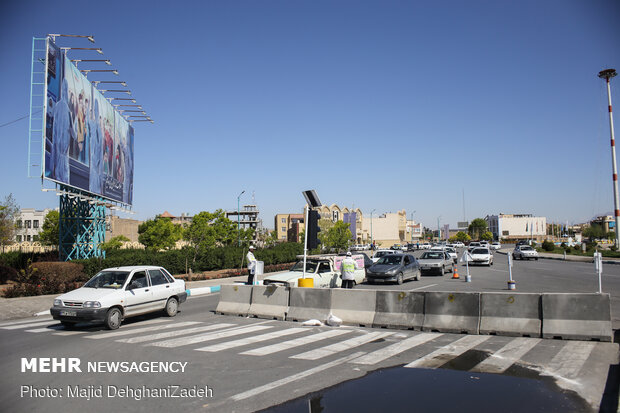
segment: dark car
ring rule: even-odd
[[[412,255],[406,254],[390,254],[382,257],[371,267],[366,270],[366,277],[369,284],[384,282],[394,282],[401,285],[405,279],[411,279],[420,280],[421,274],[419,263]]]

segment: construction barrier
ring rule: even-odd
[[[289,295],[290,290],[289,287],[272,285],[263,286],[255,285],[252,289],[251,302],[248,313],[259,318],[267,318],[271,319],[284,320],[288,311]]]
[[[372,290],[332,289],[331,306],[331,311],[333,315],[341,319],[343,324],[365,326],[370,327],[373,323],[375,315],[376,298],[377,290]]]
[[[480,293],[446,292],[425,292],[425,298],[423,331],[431,331],[455,333],[479,334]]]
[[[376,299],[375,316],[373,322],[373,327],[400,328],[421,330],[424,319],[424,310],[425,292],[387,291],[376,291]]]
[[[238,284],[226,284],[221,286],[219,303],[215,311],[220,314],[224,314],[244,316],[248,314],[250,307],[253,286]]]
[[[541,337],[541,294],[489,293],[482,292],[480,298],[480,324],[479,333],[512,336]]]
[[[291,321],[305,321],[311,319],[317,319],[324,322],[330,314],[331,308],[332,289],[316,288],[298,288],[293,287],[290,291],[289,310],[286,316],[286,320]]]
[[[550,293],[542,295],[542,338],[550,338],[584,340],[596,340],[609,342],[613,341],[613,332],[611,322],[610,294],[604,294]]]

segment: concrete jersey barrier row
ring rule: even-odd
[[[397,328],[439,332],[552,338],[586,340],[612,341],[610,294],[544,294],[526,293],[416,292],[314,288],[293,288],[272,285],[268,286],[222,285],[220,299],[216,313],[293,321],[305,321],[311,319],[325,321],[330,313],[341,319],[344,324],[370,327]]]

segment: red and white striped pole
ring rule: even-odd
[[[611,98],[610,79],[616,76],[617,74],[615,69],[607,69],[599,72],[598,77],[606,79],[607,92],[608,98],[608,105],[611,139],[612,164],[613,176],[614,200],[615,230],[616,238],[615,243],[616,247],[620,248],[620,200],[618,192],[618,179],[616,161],[615,143],[613,122]]]

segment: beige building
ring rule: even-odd
[[[42,230],[42,227],[46,216],[52,209],[37,210],[33,208],[21,208],[15,223],[15,230],[14,241],[18,243],[27,242],[34,242],[39,240],[39,235]]]
[[[603,231],[607,232],[614,231],[615,224],[615,220],[613,216],[609,215],[605,215],[603,216],[598,216],[593,220],[592,220],[590,224],[596,224],[601,226],[602,227]]]
[[[370,243],[373,241],[379,247],[389,247],[396,243],[404,243],[410,241],[412,235],[407,228],[408,222],[405,209],[394,213],[386,213],[363,220],[362,224],[363,232],[366,238],[364,242]]]
[[[547,230],[546,217],[535,217],[531,214],[500,214],[498,215],[492,215],[485,217],[489,227],[489,231],[493,233],[494,239],[509,240],[524,239],[531,238],[537,240],[545,240]]]
[[[289,241],[290,242],[303,242],[300,238],[300,234],[304,231],[305,227],[304,220],[304,214],[277,214],[274,218],[274,222],[276,234],[278,241],[283,242]]]
[[[106,229],[105,240],[108,241],[114,237],[122,235],[128,238],[131,243],[138,243],[138,228],[142,221],[121,218],[114,215],[110,215],[106,217]]]

